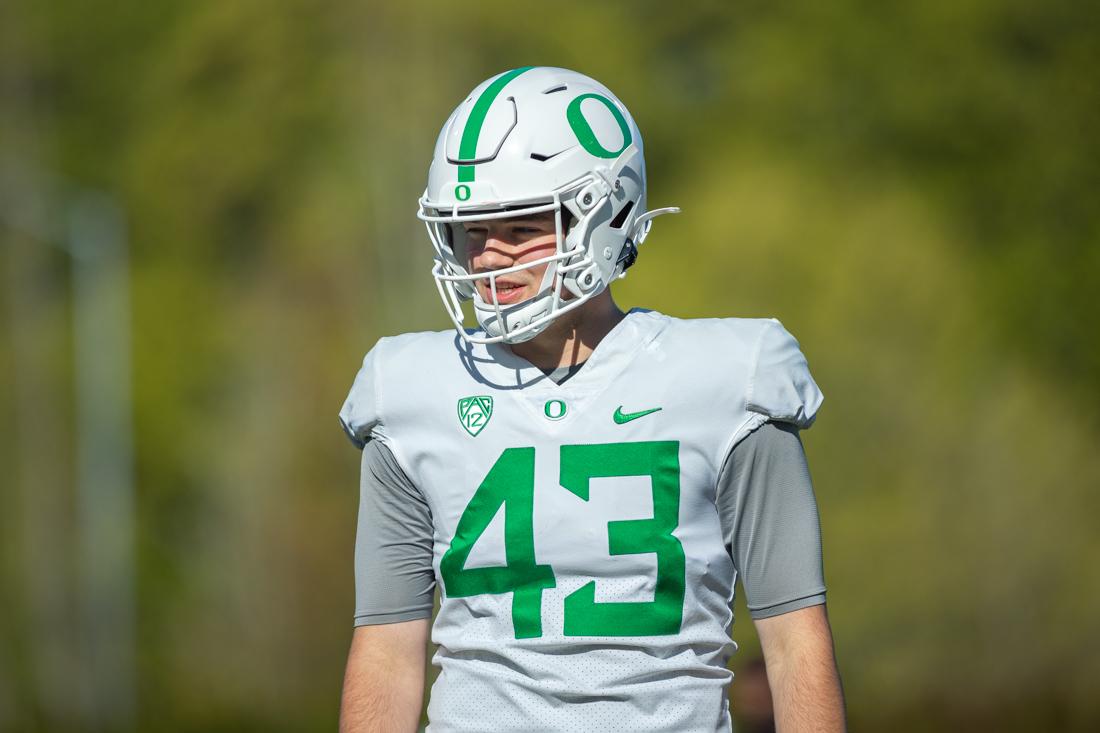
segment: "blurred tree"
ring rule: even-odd
[[[134,386],[140,495],[142,730],[309,730],[333,726],[349,622],[357,460],[340,436],[334,417],[363,351],[381,334],[447,326],[429,278],[430,247],[413,213],[439,123],[474,84],[501,69],[532,63],[575,67],[608,83],[632,109],[646,135],[652,205],[682,204],[684,215],[661,221],[617,295],[621,301],[684,315],[777,315],[799,336],[829,400],[818,426],[805,437],[823,508],[832,611],[853,720],[859,727],[922,730],[970,728],[1091,730],[1100,720],[1088,683],[1099,671],[1091,617],[1100,600],[1091,569],[1100,547],[1091,524],[1097,513],[1100,359],[1092,285],[1100,272],[1097,120],[1100,92],[1087,73],[1100,59],[1100,12],[1088,4],[936,0],[906,7],[863,2],[566,3],[525,6],[494,0],[461,8],[442,2],[121,2],[105,7],[13,1],[0,8],[4,40],[0,169],[20,171],[15,193],[50,204],[39,179],[57,177],[114,191],[133,221]],[[80,729],[36,692],[64,682],[58,652],[41,639],[64,615],[72,544],[13,517],[64,515],[68,508],[66,264],[30,250],[4,227],[6,295],[0,377],[33,374],[33,391],[0,390],[0,410],[19,441],[0,440],[0,457],[15,461],[13,444],[34,446],[3,524],[3,581],[14,602],[0,621],[0,685],[16,692],[0,729]],[[24,574],[30,557],[45,564],[47,582]],[[745,613],[734,636],[754,644]]]

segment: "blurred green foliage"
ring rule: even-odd
[[[661,220],[617,298],[680,316],[776,315],[799,337],[828,401],[806,440],[822,509],[831,615],[854,728],[869,730],[1094,730],[1099,723],[1100,638],[1097,634],[1100,492],[1100,298],[1100,143],[1100,10],[1088,3],[975,0],[898,4],[865,2],[563,2],[554,4],[320,1],[45,3],[15,0],[0,7],[0,167],[18,189],[3,210],[36,202],[51,220],[62,217],[60,188],[108,190],[127,209],[130,227],[139,531],[139,729],[165,731],[333,729],[350,622],[357,460],[334,418],[363,352],[382,334],[447,326],[429,276],[430,246],[413,213],[439,124],[475,83],[505,68],[541,63],[578,69],[606,82],[632,109],[646,138],[651,206],[681,205],[684,214]],[[8,467],[0,532],[5,613],[0,614],[0,730],[81,730],[74,631],[71,390],[67,258],[5,224],[3,271],[8,316],[2,321],[0,458]],[[742,605],[733,634],[750,656],[756,644]],[[24,521],[30,509],[54,523],[46,538]]]

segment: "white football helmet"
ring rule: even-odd
[[[444,304],[460,335],[473,343],[522,343],[542,332],[553,319],[586,303],[631,266],[655,216],[680,210],[670,208],[647,211],[645,170],[641,134],[626,107],[602,84],[577,72],[551,67],[523,67],[494,76],[476,87],[449,117],[437,140],[426,189],[420,200],[418,215],[426,224],[436,255],[432,273]],[[554,212],[557,239],[555,254],[534,261],[486,273],[469,273],[464,222],[512,218],[542,212]],[[525,301],[508,305],[497,303],[497,277],[547,264],[538,294]],[[463,326],[462,302],[470,299],[484,335],[467,333]],[[486,279],[492,302],[486,302],[474,285]]]

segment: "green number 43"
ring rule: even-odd
[[[587,502],[592,478],[635,476],[650,476],[654,511],[651,518],[607,522],[610,555],[656,553],[657,567],[654,600],[646,602],[596,602],[594,579],[564,598],[564,633],[568,636],[639,636],[677,634],[681,628],[685,583],[685,557],[681,543],[672,533],[678,524],[680,481],[677,441],[642,442],[560,446],[560,485]],[[450,547],[441,560],[440,570],[446,595],[452,597],[513,593],[513,624],[516,638],[542,637],[541,604],[543,589],[556,586],[552,567],[535,562],[532,512],[536,453],[534,447],[505,449],[476,491],[460,518]],[[465,568],[471,550],[503,505],[504,511],[506,566]]]

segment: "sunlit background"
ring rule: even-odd
[[[616,300],[681,316],[776,316],[799,338],[827,402],[805,441],[822,511],[829,607],[854,730],[1092,731],[1100,727],[1100,451],[1100,12],[1089,2],[994,0],[735,2],[358,2],[346,0],[120,0],[113,3],[9,1],[0,6],[0,726],[2,731],[332,731],[352,619],[352,565],[359,459],[335,417],[364,352],[383,334],[448,327],[430,277],[430,245],[414,214],[437,130],[450,111],[482,78],[523,64],[565,65],[601,79],[631,108],[646,139],[651,206],[680,205],[684,214],[659,220]],[[735,670],[759,654],[751,623],[739,603]]]

